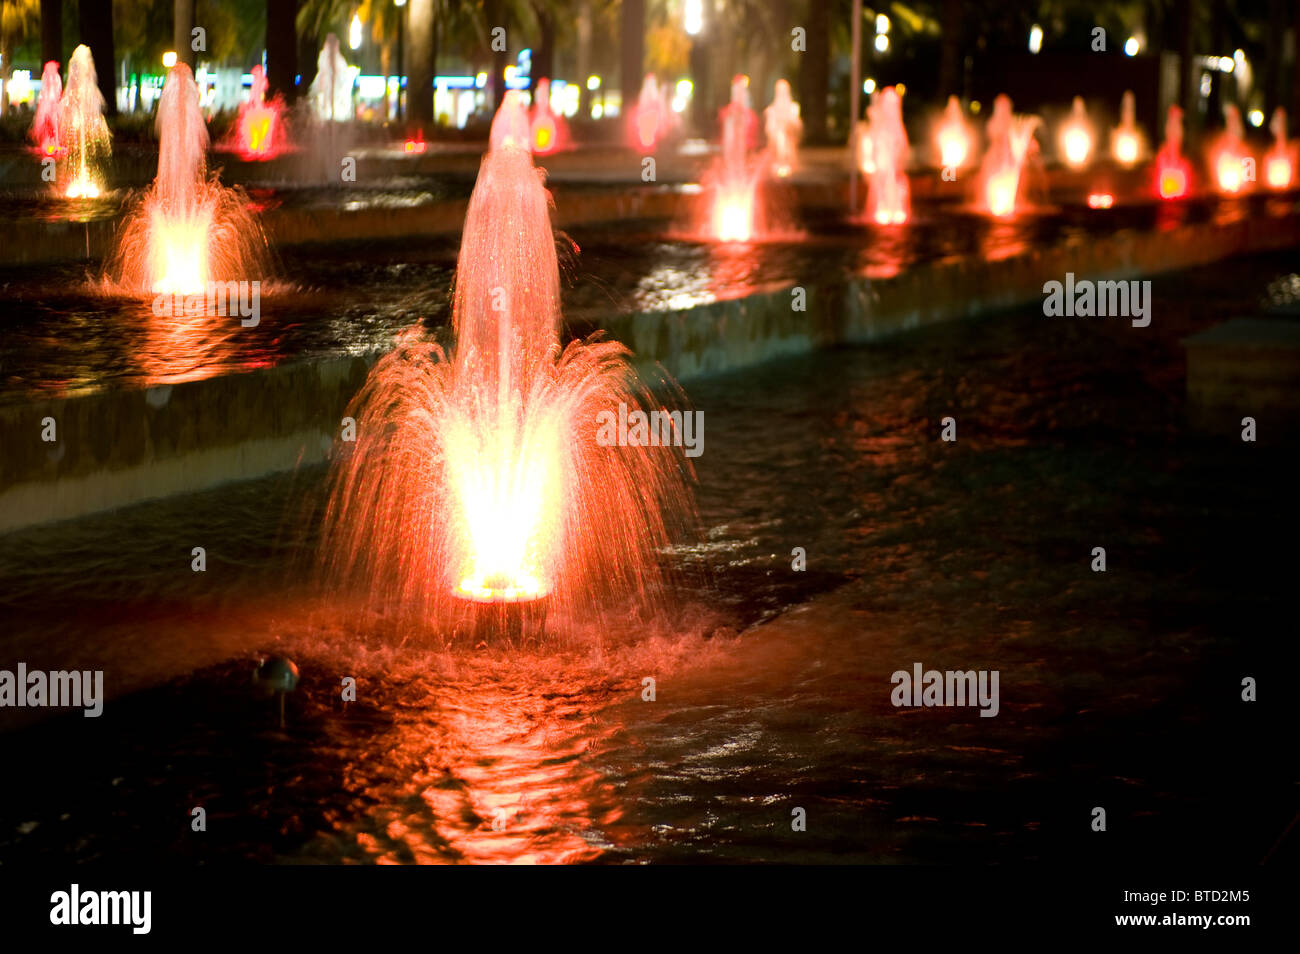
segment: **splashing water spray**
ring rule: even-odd
[[[1161,199],[1170,200],[1185,197],[1190,191],[1190,166],[1182,154],[1183,132],[1183,112],[1179,106],[1171,104],[1168,110],[1165,131],[1165,138],[1155,160],[1156,180],[1156,192]]]
[[[1247,174],[1248,165],[1254,162],[1244,141],[1244,129],[1239,109],[1235,104],[1228,104],[1224,107],[1225,129],[1212,151],[1213,158],[1211,165],[1215,172],[1215,180],[1220,192],[1229,195],[1237,195],[1249,190],[1253,177]]]
[[[1084,101],[1081,96],[1073,98],[1070,116],[1062,126],[1059,139],[1060,153],[1068,167],[1075,169],[1082,169],[1086,167],[1092,153],[1093,141],[1092,127],[1088,119]]]
[[[209,138],[192,72],[183,62],[170,69],[158,105],[159,161],[155,181],[128,215],[107,268],[111,284],[134,294],[205,295],[210,282],[260,280],[265,273],[268,250],[263,231],[244,205],[242,193],[223,187],[206,173],[206,154]]]
[[[569,141],[567,124],[562,117],[556,114],[551,106],[550,80],[542,77],[538,81],[531,115],[530,126],[533,152],[538,155],[548,155],[568,147]]]
[[[374,368],[348,411],[357,423],[357,445],[333,465],[321,552],[332,574],[362,582],[373,601],[414,616],[419,626],[455,625],[467,616],[490,629],[516,635],[527,622],[557,608],[570,616],[598,610],[603,598],[631,596],[648,600],[659,578],[656,552],[669,543],[675,522],[690,511],[689,465],[669,447],[608,445],[599,441],[596,421],[602,412],[656,408],[655,397],[634,372],[625,346],[595,337],[561,347],[558,263],[549,214],[551,200],[530,152],[531,129],[523,100],[512,90],[499,110],[468,208],[455,281],[451,354],[413,329]]]
[[[644,79],[633,116],[632,129],[633,147],[652,152],[668,130],[671,115],[668,111],[659,83],[653,73],[648,73]]]
[[[935,141],[938,149],[941,166],[953,172],[965,167],[970,157],[971,133],[965,119],[963,109],[957,96],[953,95],[949,97],[935,134]]]
[[[1125,168],[1131,168],[1141,159],[1144,151],[1143,135],[1136,121],[1135,97],[1132,91],[1125,91],[1121,100],[1121,115],[1119,124],[1113,129],[1111,138],[1112,154],[1117,162]]]
[[[50,61],[45,64],[42,76],[40,95],[30,135],[35,145],[35,153],[42,157],[61,157],[60,128],[62,86],[58,61]]]
[[[111,135],[103,116],[104,100],[97,84],[96,70],[90,49],[83,44],[75,49],[69,62],[68,79],[62,98],[59,122],[60,142],[70,173],[65,193],[69,198],[93,198],[100,194],[104,180],[103,167],[111,151]]]
[[[716,240],[723,242],[749,242],[762,231],[758,192],[761,167],[748,161],[749,147],[757,122],[750,100],[748,76],[734,77],[731,89],[730,103],[720,111],[722,130],[722,150],[706,177],[705,193],[708,198],[709,219],[707,233]]]
[[[1270,189],[1281,191],[1289,189],[1293,181],[1296,162],[1296,148],[1288,144],[1286,111],[1281,107],[1277,107],[1272,115],[1269,127],[1274,136],[1274,142],[1265,159],[1265,181]]]
[[[868,121],[859,141],[860,167],[869,180],[866,208],[867,219],[880,225],[897,225],[906,223],[910,215],[910,186],[905,170],[909,145],[901,114],[901,98],[894,87],[888,87],[874,94],[867,110]]]
[[[1040,121],[1037,116],[1019,116],[1013,114],[1011,100],[1003,93],[995,99],[992,114],[987,125],[988,147],[981,167],[983,207],[986,212],[996,217],[1010,217],[1016,213],[1022,171]]]
[[[793,100],[789,83],[786,79],[778,79],[775,84],[773,102],[764,110],[764,123],[771,168],[774,175],[783,178],[790,176],[796,167],[798,146],[802,133],[802,123],[799,104]]]

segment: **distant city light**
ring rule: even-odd
[[[163,54],[162,61],[164,68],[171,69],[176,65],[178,57],[176,52],[172,51],[168,51]]]
[[[404,7],[406,3],[406,0],[394,0],[394,4],[399,8]]]
[[[693,36],[699,34],[703,27],[703,5],[702,0],[686,0],[684,7],[683,24],[686,33]]]
[[[881,33],[876,36],[875,41],[875,49],[879,52],[883,53],[887,51],[889,47],[889,39],[887,34]]]
[[[354,14],[349,29],[349,45],[352,50],[356,50],[360,47],[362,39],[362,25],[358,14]]]
[[[1218,68],[1220,72],[1227,73],[1233,72],[1235,65],[1233,58],[1224,56],[1219,58],[1218,63]]]
[[[879,14],[876,18],[876,34],[885,34],[889,32],[890,28],[890,22],[888,17],[884,14]]]
[[[1034,24],[1031,28],[1029,36],[1028,47],[1031,53],[1036,54],[1040,52],[1042,45],[1043,33],[1040,25]]]
[[[897,94],[901,97],[906,95],[907,88],[906,88],[905,84],[900,82],[895,85],[895,89]]]
[[[863,92],[866,94],[870,94],[874,92],[876,88],[876,83],[873,78],[869,78],[863,81]]]
[[[479,72],[475,78],[475,87],[481,89],[485,87],[487,78],[486,72]]]
[[[1140,48],[1139,40],[1135,37],[1129,37],[1125,44],[1124,50],[1126,54],[1131,57],[1136,56]]]
[[[1199,91],[1202,98],[1209,96],[1212,88],[1212,79],[1209,73],[1203,73],[1201,79]]]
[[[1264,119],[1264,115],[1262,111],[1258,109],[1251,109],[1248,114],[1248,120],[1252,126],[1259,127],[1263,125]]]
[[[594,91],[600,88],[601,84],[601,78],[597,75],[592,75],[588,77],[586,84],[586,88],[591,91]]]

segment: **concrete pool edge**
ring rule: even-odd
[[[43,397],[0,405],[0,421],[6,434],[23,435],[0,461],[0,533],[325,462],[350,400],[378,355],[306,361],[149,389],[108,389],[66,397]],[[1073,272],[1081,278],[1117,280],[1193,267],[1237,255],[1300,245],[1300,215],[1184,226],[1161,232],[1127,232],[1049,247],[994,261],[964,260],[919,266],[889,278],[860,277],[772,289],[676,311],[622,314],[601,322],[604,332],[632,348],[638,368],[647,375],[661,367],[682,383],[839,345],[859,345],[934,323],[984,314],[1043,300],[1042,284]],[[55,421],[56,440],[41,440],[47,420]],[[795,310],[797,287],[806,292],[806,311]]]

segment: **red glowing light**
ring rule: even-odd
[[[1114,198],[1112,194],[1108,193],[1093,193],[1088,196],[1087,201],[1089,207],[1095,209],[1107,209],[1113,207]]]
[[[233,146],[245,161],[263,161],[271,159],[285,150],[282,114],[284,109],[283,102],[279,95],[266,99],[268,83],[260,65],[255,65],[251,70],[252,84],[248,101],[240,105]]]
[[[1158,177],[1158,189],[1161,199],[1170,199],[1181,198],[1187,194],[1187,177],[1186,170],[1180,166],[1167,166],[1159,170]]]
[[[1114,151],[1116,159],[1122,164],[1127,166],[1133,164],[1137,161],[1139,153],[1139,144],[1138,137],[1130,132],[1121,132],[1116,137]]]
[[[1224,151],[1218,158],[1215,164],[1216,178],[1220,190],[1226,193],[1235,194],[1243,191],[1246,182],[1244,172],[1243,157],[1229,151]]]
[[[553,120],[548,116],[543,116],[535,123],[532,131],[533,139],[533,152],[544,155],[552,151],[555,145],[555,128]]]
[[[1265,171],[1266,183],[1271,189],[1282,190],[1289,188],[1291,183],[1293,170],[1291,160],[1285,155],[1268,157],[1266,162]]]
[[[986,197],[989,213],[998,217],[1008,217],[1014,214],[1019,181],[1019,172],[1018,168],[996,172],[988,178]]]
[[[424,153],[426,148],[426,143],[420,138],[406,140],[404,144],[404,152],[408,154],[417,154]]]
[[[1092,147],[1092,139],[1086,128],[1079,126],[1072,126],[1062,135],[1062,146],[1067,164],[1074,168],[1081,168],[1086,164]]]

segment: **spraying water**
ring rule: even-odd
[[[668,130],[671,114],[667,109],[660,86],[654,74],[648,73],[645,78],[638,99],[632,122],[634,146],[647,151],[653,151],[659,141]]]
[[[1282,191],[1290,188],[1293,180],[1296,161],[1296,148],[1288,144],[1286,111],[1281,107],[1277,107],[1272,115],[1269,127],[1274,136],[1274,142],[1265,159],[1265,181],[1270,189]]]
[[[69,64],[67,84],[63,94],[59,120],[60,140],[69,172],[65,194],[71,198],[99,196],[104,180],[103,167],[111,151],[111,135],[103,116],[104,100],[97,84],[96,70],[90,48],[80,44],[74,51]]]
[[[866,209],[869,220],[881,225],[905,224],[910,216],[910,186],[905,170],[910,147],[901,114],[901,98],[893,87],[887,87],[874,95],[867,110],[868,120],[859,140],[860,167],[869,180]]]
[[[252,82],[248,101],[240,105],[236,131],[237,140],[234,146],[245,160],[265,160],[273,158],[286,149],[283,118],[284,108],[281,99],[277,96],[268,101],[266,95],[269,83],[260,64],[251,68]]]
[[[1059,139],[1060,154],[1068,166],[1074,169],[1083,169],[1088,163],[1093,149],[1093,133],[1091,124],[1088,119],[1084,100],[1076,95],[1072,102],[1071,114],[1061,128]]]
[[[703,183],[708,204],[708,235],[723,242],[748,242],[763,230],[758,190],[761,167],[748,159],[758,121],[750,103],[748,76],[736,76],[732,82],[730,103],[720,111],[722,142],[721,155],[715,160]]]
[[[941,166],[945,169],[955,171],[964,167],[970,157],[971,134],[960,102],[956,95],[951,95],[948,99],[944,112],[937,128],[936,137]]]
[[[41,89],[30,137],[36,145],[37,154],[44,157],[54,157],[60,155],[60,123],[62,86],[58,61],[50,61],[45,64],[41,82]]]
[[[325,121],[344,122],[353,120],[352,90],[355,76],[340,51],[338,37],[331,32],[326,38],[318,56],[317,73],[310,87],[309,95],[318,118]]]
[[[244,207],[241,194],[208,178],[205,161],[209,138],[193,76],[188,66],[180,62],[169,71],[158,106],[159,159],[156,180],[129,214],[119,234],[118,245],[107,266],[113,283],[137,294],[204,295],[210,282],[261,280],[264,274],[268,247],[260,227]]]
[[[798,145],[802,134],[802,123],[799,104],[793,101],[788,80],[778,79],[775,84],[773,101],[764,111],[764,124],[772,170],[775,175],[783,178],[791,175],[796,166]]]
[[[1034,142],[1034,136],[1039,124],[1039,117],[1013,115],[1011,100],[1004,93],[995,99],[992,114],[986,127],[988,146],[981,167],[981,176],[983,183],[983,209],[995,217],[1010,217],[1015,213],[1019,199],[1022,171],[1027,157]]]
[[[615,595],[649,596],[658,578],[655,551],[670,542],[672,525],[690,510],[689,469],[673,449],[661,446],[609,446],[598,438],[597,419],[602,413],[655,408],[654,396],[636,377],[623,345],[594,338],[561,346],[558,265],[549,216],[551,200],[529,151],[531,129],[523,100],[511,91],[493,122],[491,141],[470,200],[459,258],[453,309],[454,350],[450,355],[412,330],[375,367],[348,412],[357,422],[357,445],[335,462],[325,522],[325,561],[336,573],[363,581],[375,599],[434,625],[450,624],[472,604],[546,603],[567,612],[598,609],[602,598]]]
[[[568,147],[569,141],[567,124],[562,117],[556,114],[552,108],[550,100],[550,80],[542,77],[537,84],[531,116],[531,132],[533,152],[539,155],[547,155]]]
[[[1182,154],[1183,132],[1183,112],[1179,106],[1171,104],[1168,111],[1165,129],[1165,139],[1156,157],[1155,163],[1156,177],[1156,192],[1161,199],[1174,199],[1183,197],[1188,194],[1190,183],[1190,167]]]
[[[1141,159],[1144,152],[1143,134],[1136,121],[1135,97],[1132,91],[1125,91],[1121,100],[1121,116],[1119,124],[1112,132],[1112,153],[1117,162],[1127,168],[1132,167]]]
[[[1234,103],[1224,106],[1225,129],[1212,150],[1212,165],[1219,190],[1225,194],[1237,195],[1248,190],[1253,180],[1253,159],[1244,141],[1244,128],[1238,107]]]

